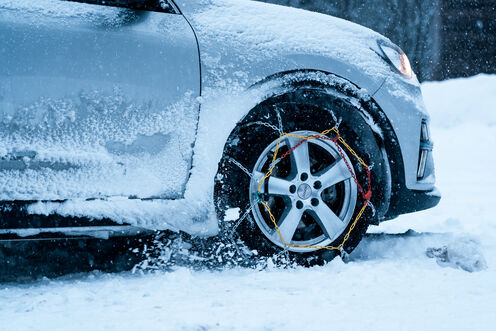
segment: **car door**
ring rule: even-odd
[[[9,0],[0,2],[0,200],[55,200],[101,198],[116,196],[143,198],[181,198],[189,172],[199,108],[197,99],[200,93],[199,55],[194,33],[186,20],[165,0],[78,0],[74,1],[52,0]]]

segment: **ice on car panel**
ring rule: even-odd
[[[422,100],[419,84],[404,52],[386,38],[362,26],[322,14],[245,0],[181,0],[173,1],[96,0],[7,0],[0,3],[0,62],[0,197],[3,206],[0,221],[1,235],[16,235],[33,226],[41,233],[55,227],[59,232],[83,226],[113,235],[129,235],[139,229],[183,231],[195,235],[213,235],[235,231],[247,246],[267,255],[286,248],[301,263],[320,263],[340,253],[333,246],[349,252],[356,246],[369,226],[401,214],[434,207],[440,198],[435,186],[429,118]],[[237,208],[239,217],[225,217],[226,213]]]

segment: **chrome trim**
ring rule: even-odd
[[[421,141],[424,142],[429,142],[430,140],[430,134],[429,127],[427,121],[423,120],[421,124]]]
[[[417,180],[424,179],[427,162],[429,156],[429,152],[431,152],[433,148],[433,144],[430,140],[430,135],[429,128],[427,120],[423,119],[421,123],[420,141],[419,148],[419,160],[417,172]]]
[[[421,150],[420,154],[419,167],[418,165],[417,179],[419,180],[423,178],[425,174],[426,165],[429,151],[427,150]]]

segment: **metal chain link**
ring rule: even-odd
[[[281,129],[274,125],[266,122],[258,121],[254,121],[256,122],[252,122],[252,124],[258,124],[269,128],[277,132],[281,135],[281,134],[285,134],[281,131]]]
[[[280,136],[276,145],[273,159],[268,171],[259,183],[257,192],[258,202],[264,206],[282,242],[285,247],[304,248],[322,249],[343,251],[344,245],[349,238],[350,234],[354,229],[359,219],[362,217],[365,210],[370,203],[371,193],[371,169],[344,140],[340,135],[336,126],[335,128],[328,129],[317,135],[309,136],[304,136],[296,134],[285,133]],[[269,178],[274,168],[281,141],[285,136],[290,136],[303,139],[287,152],[282,155],[279,160],[285,157],[306,141],[313,139],[324,139],[333,141],[336,145],[341,153],[342,153],[340,146],[338,145],[338,141],[342,143],[347,150],[364,166],[367,173],[367,183],[368,189],[366,193],[359,183],[350,166],[344,157],[343,157],[348,169],[351,173],[353,178],[360,190],[364,201],[363,205],[344,237],[342,242],[337,246],[305,245],[290,244],[286,242],[281,233],[276,220],[267,203],[260,199],[260,190],[265,180]],[[324,136],[332,131],[336,133],[335,139]]]
[[[232,228],[229,234],[229,237],[232,238],[234,234],[234,233],[241,223],[247,218],[250,213],[252,209],[252,206],[250,205],[242,216],[242,217],[238,219],[236,223]]]
[[[233,158],[228,158],[228,161],[231,162],[239,168],[244,172],[251,178],[253,178],[252,174],[246,169],[243,165]]]

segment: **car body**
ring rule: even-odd
[[[388,39],[366,28],[337,18],[296,9],[243,0],[201,0],[147,1],[149,7],[133,7],[136,1],[108,1],[105,6],[96,1],[26,0],[7,0],[0,4],[0,144],[0,198],[3,202],[0,228],[3,235],[30,236],[43,232],[88,235],[128,234],[143,229],[184,231],[196,235],[216,235],[219,222],[212,201],[213,183],[226,141],[238,122],[266,98],[287,88],[285,82],[303,80],[322,84],[336,80],[358,90],[362,100],[372,100],[377,106],[375,113],[369,113],[368,123],[384,146],[392,177],[389,206],[379,221],[437,205],[440,197],[436,189],[428,126],[429,116],[423,103],[419,84],[415,76],[408,77],[396,71],[385,55],[383,45],[397,49]],[[424,168],[419,177],[419,164]]]

